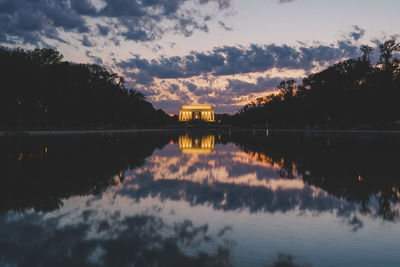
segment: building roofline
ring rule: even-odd
[[[212,105],[205,105],[198,104],[194,105],[183,105],[181,109],[184,110],[211,110],[213,108]]]

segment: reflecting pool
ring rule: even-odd
[[[234,133],[153,133],[21,136],[0,136],[0,266],[400,266],[400,223],[399,219],[400,175],[400,135],[300,134],[243,131]]]

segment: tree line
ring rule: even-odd
[[[258,127],[287,128],[324,128],[329,129],[352,128],[400,128],[400,110],[397,105],[400,98],[400,60],[396,56],[400,51],[400,43],[390,40],[380,44],[377,52],[379,59],[374,63],[371,59],[375,53],[374,49],[368,46],[361,46],[361,57],[345,60],[317,73],[312,74],[304,78],[300,85],[294,80],[282,81],[277,87],[279,93],[272,94],[258,98],[246,105],[230,118],[230,123],[234,125]]]
[[[124,79],[116,74],[111,73],[102,66],[91,64],[79,64],[63,61],[63,55],[56,50],[48,49],[25,50],[20,48],[12,49],[0,47],[0,69],[2,86],[0,88],[0,130],[54,129],[93,129],[142,127],[163,125],[169,121],[169,117],[164,111],[155,109],[151,103],[147,102],[143,94],[133,89],[125,88]]]
[[[146,159],[157,149],[161,149],[170,142],[172,137],[168,134],[158,135],[152,133],[104,135],[99,134],[85,135],[48,135],[28,137],[24,136],[5,136],[0,138],[0,162],[2,162],[2,173],[0,177],[0,216],[9,211],[25,212],[30,209],[38,211],[53,211],[62,206],[64,200],[74,196],[82,196],[95,195],[104,191],[109,187],[123,182],[125,178],[125,172],[143,165]]]

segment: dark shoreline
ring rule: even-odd
[[[161,128],[149,129],[107,130],[44,130],[22,131],[0,131],[0,136],[27,136],[50,135],[62,135],[85,134],[103,134],[126,133],[154,133],[158,132],[173,133],[183,133],[190,132],[199,133],[218,132],[216,133],[225,132],[253,132],[251,131],[271,133],[273,132],[298,133],[321,133],[366,134],[400,134],[400,130],[367,130],[345,129],[337,130],[319,129],[272,129],[250,128],[239,128],[217,127],[215,128]]]

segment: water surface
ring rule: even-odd
[[[190,134],[147,133],[28,136],[0,136],[1,185],[0,190],[0,265],[11,266],[265,266],[400,266],[400,235],[399,216],[400,178],[398,172],[400,137],[395,135],[355,135],[345,134],[329,135],[258,132]]]

